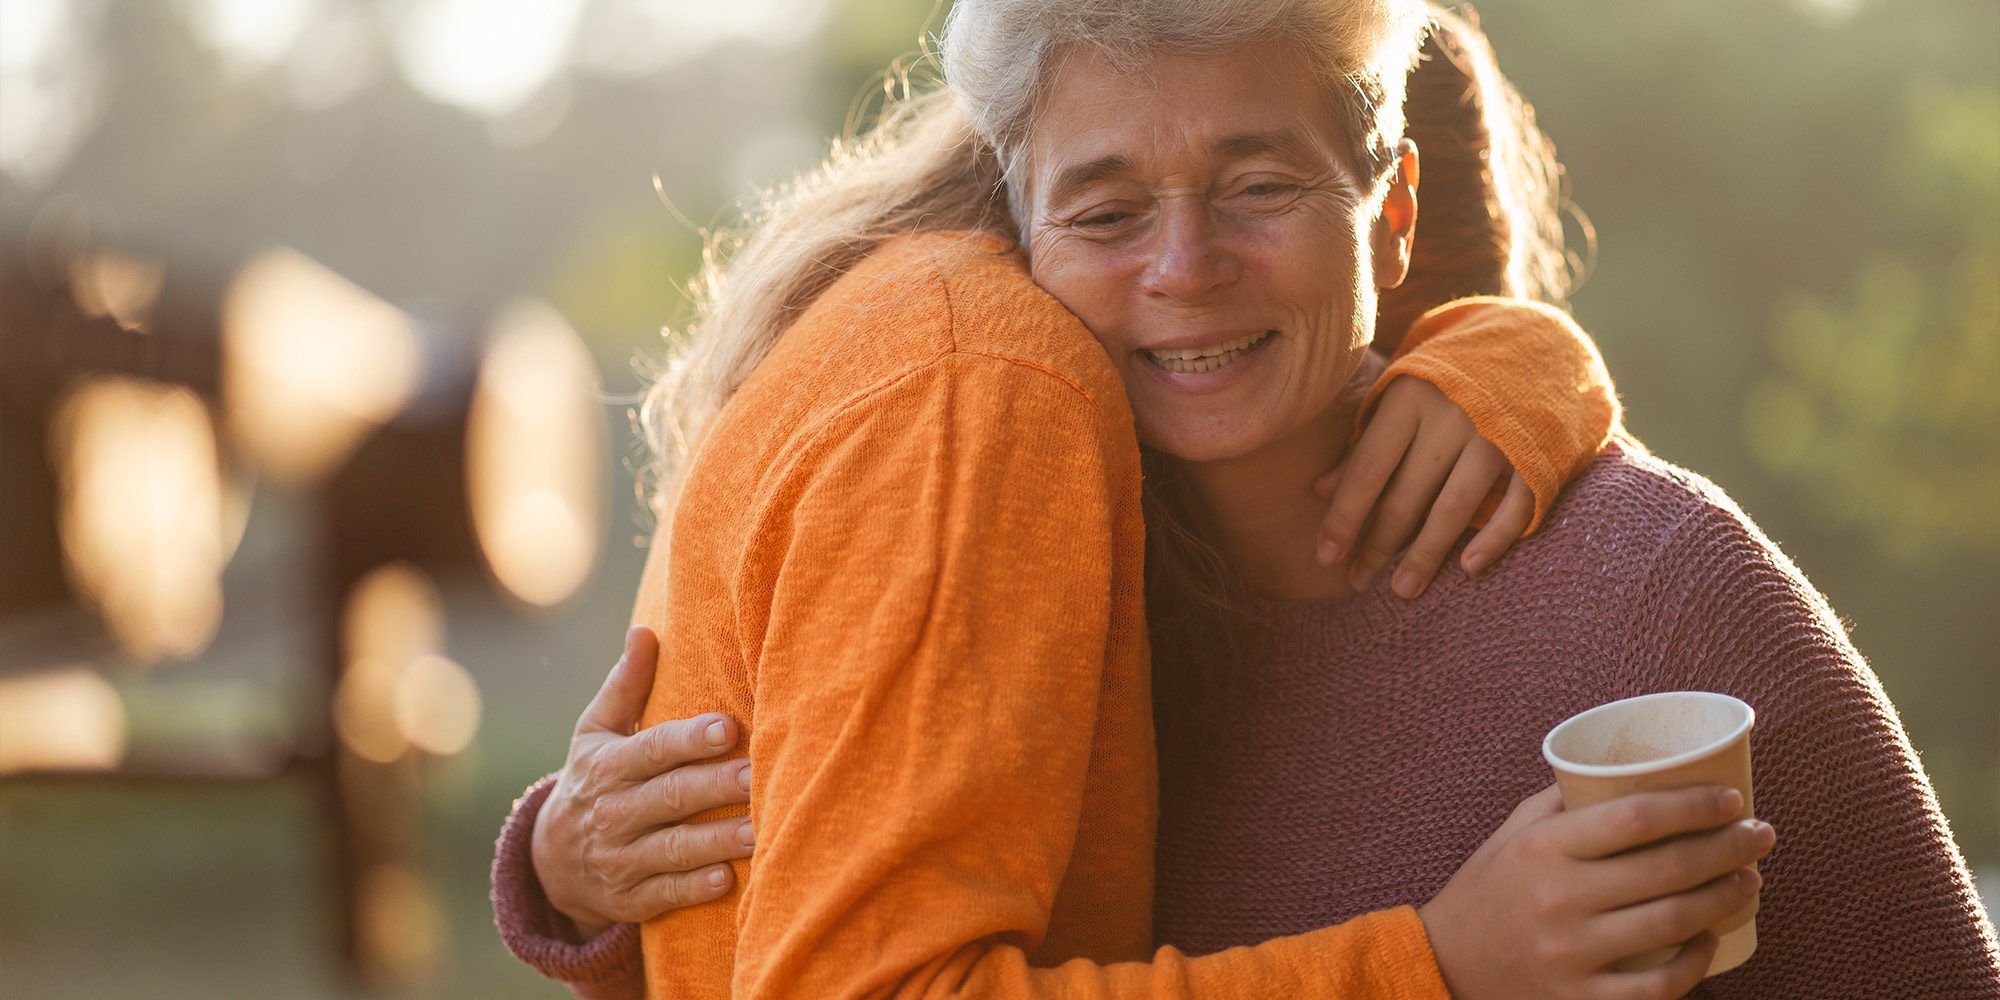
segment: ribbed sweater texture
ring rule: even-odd
[[[1384,587],[1341,601],[1264,604],[1275,626],[1271,643],[1240,664],[1227,698],[1161,721],[1162,798],[1155,931],[1197,955],[1434,896],[1520,800],[1553,781],[1539,742],[1558,721],[1599,703],[1652,692],[1690,689],[1731,693],[1758,712],[1751,740],[1757,813],[1779,831],[1775,850],[1764,862],[1755,956],[1739,969],[1705,981],[1696,998],[2000,998],[2000,950],[1926,777],[1887,696],[1823,598],[1742,511],[1709,481],[1630,447],[1613,445],[1564,493],[1539,532],[1477,580],[1448,567],[1417,602],[1399,600]]]

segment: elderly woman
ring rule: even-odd
[[[1393,3],[1011,4],[962,0],[945,39],[954,104],[919,104],[900,139],[823,177],[810,228],[843,237],[813,242],[778,218],[751,258],[794,265],[724,291],[682,382],[697,457],[680,482],[669,545],[656,544],[637,618],[671,625],[646,720],[724,709],[746,721],[759,845],[734,894],[647,924],[648,984],[660,995],[1443,995],[1677,996],[1700,980],[1713,942],[1700,937],[1663,970],[1609,972],[1613,959],[1694,936],[1756,889],[1737,869],[1770,846],[1768,827],[1722,824],[1736,804],[1699,790],[1562,814],[1537,795],[1482,845],[1479,837],[1542,778],[1527,747],[1562,714],[1633,691],[1694,685],[1744,694],[1772,723],[1759,733],[1760,809],[1805,842],[1789,896],[1774,855],[1761,958],[1706,988],[1752,995],[1973,995],[2000,982],[1965,874],[1891,710],[1816,594],[1714,487],[1643,455],[1612,448],[1548,516],[1546,529],[1482,581],[1451,572],[1410,605],[1342,551],[1313,553],[1325,507],[1309,487],[1350,441],[1367,364],[1377,291],[1402,280],[1415,221],[1416,158],[1393,111],[1417,29],[1414,11]],[[1153,901],[1154,761],[1138,565],[1140,503],[1156,547],[1147,598],[1161,697],[1158,893]],[[1431,312],[1411,336],[1522,322],[1492,302]],[[947,234],[885,239],[927,225],[1018,234],[1032,283],[1014,280],[1006,239]],[[1849,959],[1857,926],[1898,938],[1897,955]],[[1394,477],[1450,483],[1462,467],[1404,460]],[[1132,426],[1156,467],[1141,494]],[[1103,349],[1078,347],[1077,319]]]

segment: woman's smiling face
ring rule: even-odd
[[[1401,282],[1414,215],[1414,149],[1401,151],[1404,168],[1384,197],[1370,202],[1368,184],[1340,152],[1348,141],[1306,60],[1290,46],[1273,42],[1219,54],[1157,56],[1143,75],[1122,72],[1094,53],[1080,50],[1062,63],[1039,111],[1028,147],[1028,251],[1034,280],[1080,318],[1107,350],[1124,379],[1142,442],[1190,462],[1239,458],[1294,433],[1325,425],[1373,336],[1375,289]]]

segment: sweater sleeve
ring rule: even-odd
[[[785,553],[751,659],[758,720],[749,742],[757,776],[750,802],[760,841],[737,911],[732,995],[741,998],[1220,998],[1447,997],[1421,924],[1408,906],[1364,916],[1342,925],[1197,958],[1163,947],[1148,960],[1031,967],[1078,834],[1109,635],[1114,504],[1119,500],[1118,449],[1130,449],[1102,408],[1066,379],[1012,360],[954,352],[838,416],[803,452],[759,534]]]
[[[514,956],[547,978],[564,981],[573,993],[588,1000],[637,1000],[645,993],[637,926],[618,923],[587,941],[578,941],[574,925],[545,897],[532,864],[531,839],[535,819],[555,784],[554,774],[531,785],[513,805],[497,841],[491,874],[494,917],[503,943]]]
[[[1699,505],[1666,542],[1642,593],[1642,616],[1633,624],[1635,667],[1653,690],[1698,689],[1730,693],[1750,703],[1758,714],[1752,740],[1755,811],[1778,830],[1777,846],[1763,864],[1757,952],[1743,967],[1708,981],[1696,996],[1854,998],[1890,997],[1965,998],[2000,996],[2000,949],[1925,773],[1887,696],[1826,602],[1785,555],[1728,500],[1718,495]]]
[[[1608,370],[1590,338],[1565,312],[1524,298],[1472,297],[1441,305],[1420,317],[1399,345],[1390,365],[1369,391],[1362,413],[1371,413],[1382,391],[1397,377],[1407,375],[1433,383],[1470,416],[1480,435],[1497,446],[1534,493],[1534,515],[1528,530],[1534,532],[1564,486],[1581,474],[1620,429],[1621,409]],[[1482,524],[1497,497],[1478,514]]]

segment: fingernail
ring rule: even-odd
[[[1761,843],[1769,844],[1775,842],[1775,830],[1771,825],[1760,820],[1752,820],[1752,831],[1757,840]]]
[[[740,843],[746,846],[754,846],[755,842],[753,826],[749,820],[745,820],[737,827],[736,836]]]
[[[711,745],[719,747],[725,745],[727,737],[727,726],[724,721],[718,719],[707,726],[704,731],[705,740]]]
[[[1724,788],[1716,794],[1716,804],[1720,809],[1732,813],[1741,809],[1742,803],[1742,796],[1738,790],[1731,788]]]
[[[1490,556],[1484,551],[1468,553],[1465,559],[1465,563],[1468,573],[1475,575],[1484,569],[1490,560]]]
[[[1761,886],[1761,876],[1756,870],[1749,868],[1738,869],[1735,877],[1741,886],[1748,891],[1755,891]]]
[[[1321,566],[1328,567],[1335,565],[1339,560],[1341,550],[1338,544],[1330,540],[1323,540],[1318,544],[1317,554],[1318,561]]]
[[[707,876],[707,881],[711,887],[719,888],[723,886],[728,876],[725,868],[719,867],[711,869]]]
[[[751,787],[751,775],[752,767],[750,763],[746,762],[739,769],[737,773],[737,783],[742,791],[749,791]]]
[[[1402,571],[1397,574],[1392,585],[1394,591],[1401,597],[1408,599],[1416,598],[1420,589],[1420,582],[1416,574],[1410,571]]]

